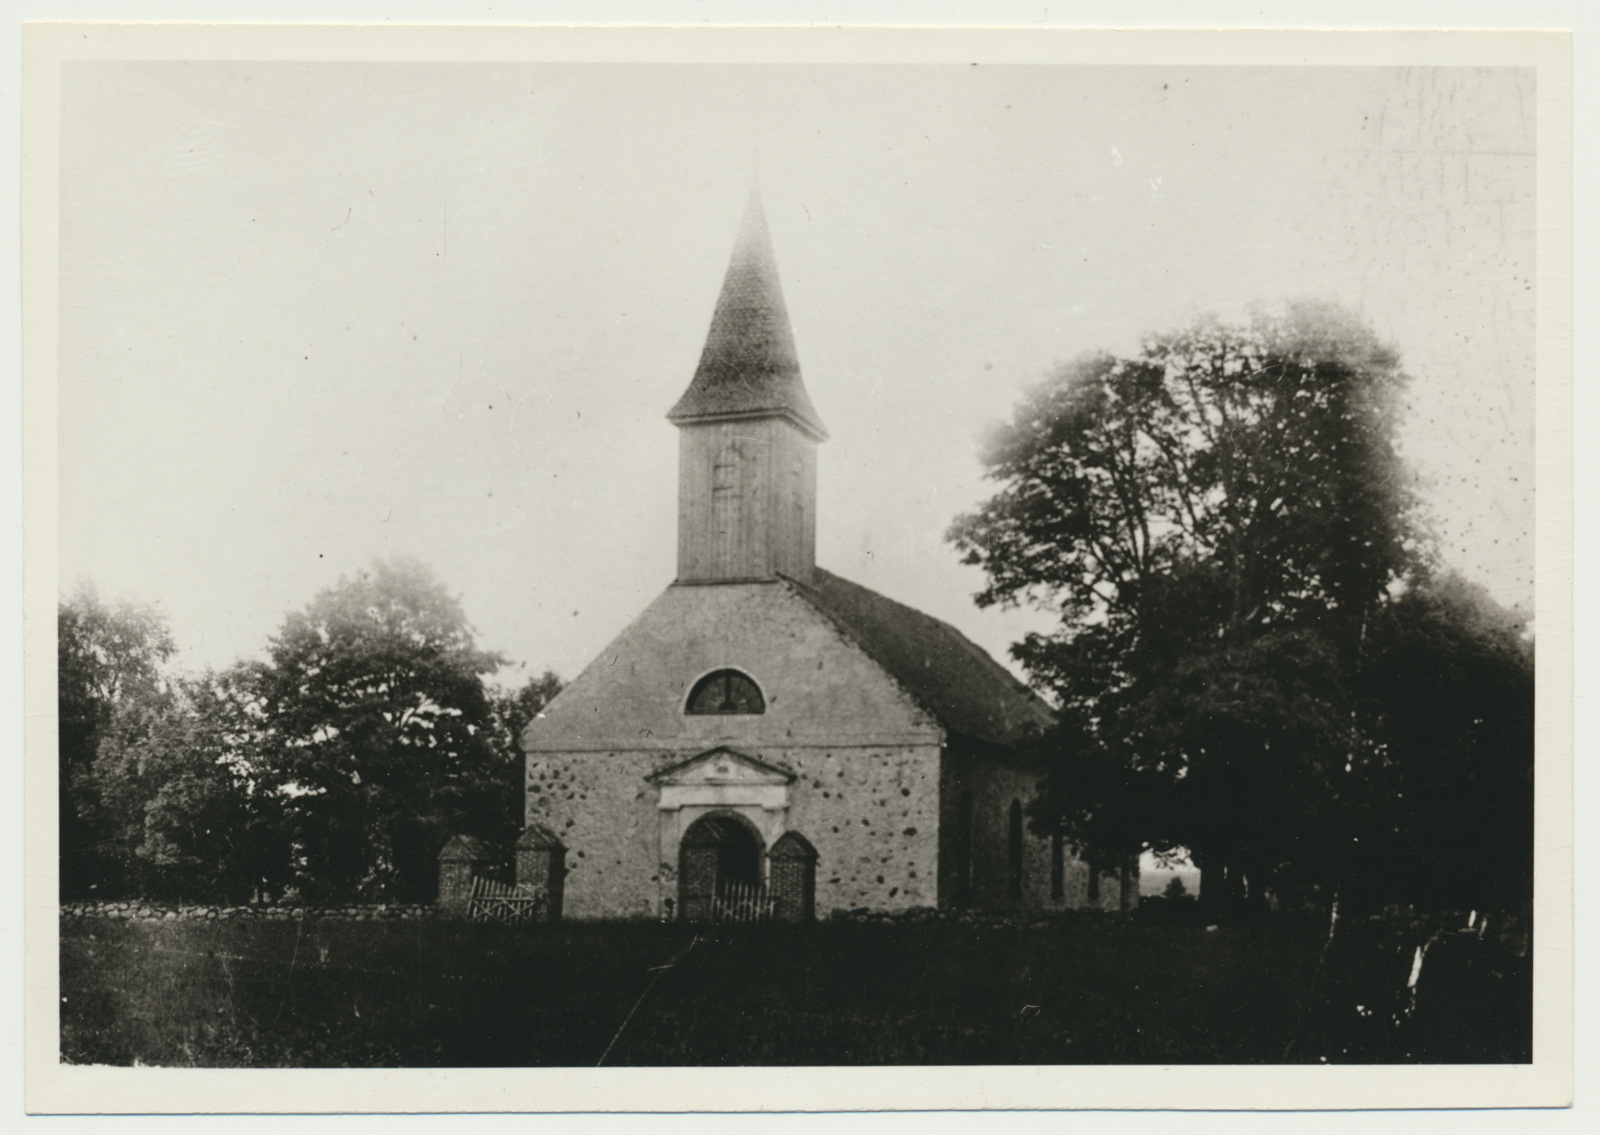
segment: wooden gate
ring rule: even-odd
[[[508,885],[480,876],[473,879],[468,911],[469,918],[473,920],[498,922],[512,924],[540,921],[543,917],[547,900],[545,892],[541,889],[525,885]]]

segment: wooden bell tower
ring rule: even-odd
[[[781,574],[810,585],[815,569],[816,446],[828,436],[804,388],[760,198],[751,194],[695,376],[667,418],[680,428],[678,583],[707,583],[766,580]]]

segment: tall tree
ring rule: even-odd
[[[122,862],[106,853],[106,832],[114,822],[97,790],[92,771],[99,745],[119,708],[153,707],[167,695],[163,667],[176,648],[161,612],[152,606],[129,601],[106,604],[91,585],[82,585],[58,610],[58,769],[60,888],[62,898],[79,898],[112,893],[123,887]]]
[[[105,857],[118,864],[126,891],[145,897],[170,900],[247,901],[274,897],[288,881],[289,847],[283,823],[281,787],[261,762],[267,732],[256,690],[260,668],[242,664],[224,672],[173,680],[162,697],[119,704],[101,738],[90,776],[105,817],[102,840]]]
[[[493,733],[494,764],[487,772],[488,782],[483,796],[490,801],[489,819],[476,834],[493,841],[509,841],[521,831],[524,818],[526,753],[522,745],[522,736],[526,727],[561,690],[563,683],[553,671],[547,670],[540,675],[526,679],[521,685],[509,690],[500,689],[491,692],[491,707],[495,727]]]
[[[1359,762],[1348,677],[1359,671],[1364,628],[1387,594],[1419,565],[1412,484],[1395,451],[1397,408],[1405,380],[1396,355],[1347,312],[1309,302],[1255,315],[1245,327],[1205,320],[1182,332],[1151,338],[1131,359],[1096,354],[1064,367],[1030,395],[987,445],[984,460],[1001,491],[951,529],[952,541],[989,576],[979,604],[1033,602],[1061,614],[1059,629],[1018,643],[1015,655],[1061,701],[1063,725],[1050,743],[1055,768],[1040,823],[1061,827],[1081,851],[1123,855],[1141,845],[1193,852],[1212,895],[1242,883],[1282,885],[1295,872],[1322,871],[1348,838],[1341,831]]]
[[[1523,614],[1502,608],[1480,587],[1446,574],[1426,581],[1391,602],[1373,622],[1359,689],[1363,720],[1383,781],[1372,814],[1369,875],[1386,883],[1386,898],[1442,906],[1529,908],[1532,900],[1534,798],[1534,651]]]
[[[486,789],[494,764],[493,711],[481,677],[500,666],[499,657],[479,649],[459,603],[427,569],[412,561],[384,562],[318,595],[304,611],[291,614],[270,645],[270,663],[261,674],[261,709],[271,728],[272,761],[283,783],[289,824],[296,847],[297,884],[308,897],[429,898],[436,875],[434,856],[450,835],[493,822],[495,807]]]

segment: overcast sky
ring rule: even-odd
[[[1531,607],[1533,588],[1533,83],[1531,71],[1254,68],[354,64],[66,63],[61,147],[60,561],[63,590],[91,579],[104,595],[159,602],[191,668],[259,654],[287,612],[378,556],[416,555],[460,595],[483,643],[531,669],[574,675],[673,578],[677,433],[663,418],[692,375],[751,179],[759,178],[806,383],[831,436],[819,457],[818,558],[821,565],[951,621],[999,656],[1039,615],[977,611],[969,599],[982,583],[942,539],[952,518],[990,493],[975,456],[978,437],[1056,362],[1093,348],[1122,350],[1208,310],[1237,316],[1252,302],[1320,295],[1349,304],[1397,346],[1414,381],[1404,446],[1425,479],[1449,560],[1504,601]]]

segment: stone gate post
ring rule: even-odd
[[[768,887],[773,899],[773,918],[785,922],[811,922],[814,918],[814,901],[817,852],[807,839],[798,832],[788,831],[775,842],[768,854],[770,865]]]
[[[530,886],[543,891],[546,896],[544,921],[560,921],[563,905],[566,848],[558,837],[543,825],[533,824],[528,826],[516,842],[515,851],[516,883],[520,886]]]
[[[437,901],[441,915],[447,918],[467,918],[473,880],[481,868],[493,858],[488,846],[476,837],[456,834],[439,853],[439,880]]]

